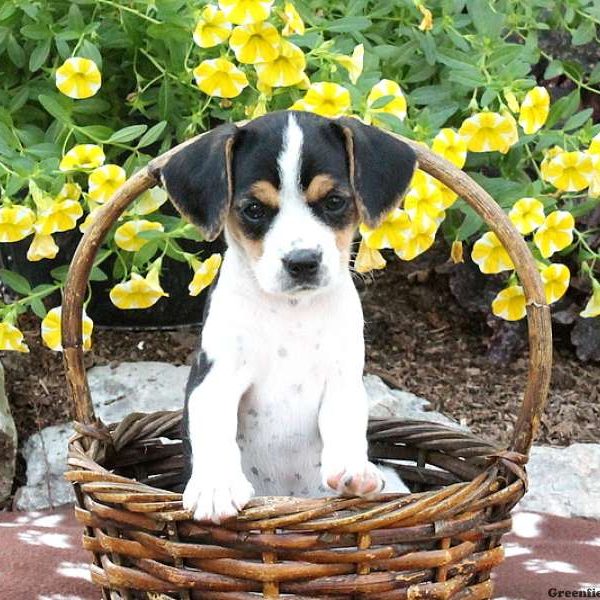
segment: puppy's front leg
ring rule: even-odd
[[[211,520],[216,523],[236,515],[255,493],[242,471],[240,451],[236,441],[238,405],[243,394],[250,386],[250,375],[247,369],[217,360],[210,368],[204,379],[188,396],[188,424],[192,455],[192,474],[183,494],[183,507],[192,512],[195,520]]]
[[[377,467],[368,461],[368,445],[366,434],[368,419],[368,403],[362,377],[352,377],[349,373],[345,379],[343,369],[336,369],[335,373],[327,382],[319,414],[319,427],[323,445],[321,470],[323,483],[341,495],[360,496],[370,496],[381,491],[384,484],[383,476]]]

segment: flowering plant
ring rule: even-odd
[[[590,70],[546,51],[539,41],[549,27],[567,33],[575,46],[595,41],[600,12],[586,0],[571,0],[564,12],[559,1],[542,8],[508,0],[441,1],[429,4],[422,0],[337,2],[262,0],[128,0],[81,0],[75,3],[64,0],[13,1],[0,6],[0,53],[6,71],[0,86],[0,244],[29,239],[27,259],[40,262],[57,256],[56,233],[88,227],[98,209],[133,172],[178,142],[222,122],[253,118],[277,109],[308,110],[331,118],[348,114],[422,142],[473,176],[505,209],[536,255],[550,303],[558,300],[568,291],[572,268],[589,280],[590,293],[581,317],[590,318],[600,315],[598,221],[590,218],[600,205],[600,127],[592,123],[592,108],[581,109],[582,91],[597,93],[600,68]],[[525,316],[525,300],[509,256],[479,218],[455,193],[419,170],[400,208],[392,212],[378,229],[360,228],[361,242],[355,264],[358,271],[383,268],[391,250],[402,260],[411,260],[428,249],[438,235],[448,242],[454,262],[462,261],[463,245],[476,239],[471,256],[485,274],[506,273],[506,285],[490,307],[495,314],[511,321]],[[168,295],[161,286],[161,266],[166,255],[190,266],[190,294],[197,295],[214,278],[221,259],[183,250],[182,240],[200,240],[195,228],[160,210],[167,196],[157,187],[140,198],[117,223],[95,262],[93,278],[115,280],[109,299],[121,309],[144,309]],[[20,274],[2,269],[0,279],[21,298],[0,305],[0,349],[26,351],[17,317],[29,308],[41,318],[43,339],[50,348],[59,349],[60,308],[47,312],[43,299],[63,286],[65,269],[52,270],[53,282],[33,287]],[[573,88],[555,102],[540,82],[561,76]],[[111,274],[103,270],[110,254],[117,256]],[[86,316],[87,347],[93,323]]]

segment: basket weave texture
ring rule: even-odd
[[[376,499],[263,497],[252,500],[238,517],[219,525],[194,522],[182,507],[183,461],[181,438],[182,411],[130,415],[118,424],[104,425],[94,415],[82,357],[81,317],[88,279],[97,250],[113,224],[138,195],[158,183],[162,166],[189,141],[162,155],[132,177],[103,208],[85,234],[72,261],[63,302],[63,346],[67,379],[73,400],[76,434],[70,439],[67,478],[73,483],[77,501],[75,512],[84,529],[83,546],[92,553],[92,580],[101,587],[103,598],[250,600],[256,598],[411,600],[422,599],[478,600],[494,597],[490,570],[504,559],[500,537],[511,528],[510,511],[526,491],[527,479],[524,467],[547,396],[551,364],[551,335],[549,311],[535,263],[524,241],[492,198],[463,172],[417,143],[404,139],[416,152],[420,167],[459,194],[485,220],[509,252],[525,290],[530,341],[529,374],[510,446],[502,449],[458,429],[431,422],[371,420],[368,434],[371,459],[395,468],[412,489],[412,494],[380,494]]]

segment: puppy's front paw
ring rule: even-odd
[[[376,466],[369,462],[365,461],[356,465],[351,465],[325,470],[323,472],[323,483],[339,494],[345,496],[352,496],[369,497],[378,493],[384,488],[384,479],[382,474]]]
[[[202,475],[193,475],[186,486],[183,496],[183,508],[192,512],[194,520],[201,521],[209,520],[217,524],[228,518],[236,516],[254,494],[254,489],[241,471],[237,472],[224,469],[222,472]]]

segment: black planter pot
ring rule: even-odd
[[[165,257],[161,272],[161,286],[170,295],[160,299],[155,305],[147,309],[122,310],[113,305],[109,297],[110,290],[117,282],[111,280],[92,282],[92,298],[87,308],[87,312],[96,325],[114,328],[142,329],[169,328],[201,324],[206,295],[205,291],[196,297],[189,296],[188,286],[193,276],[191,269],[187,264]],[[82,234],[77,229],[53,235],[60,250],[54,259],[45,259],[35,262],[28,261],[26,255],[33,236],[17,242],[0,244],[0,267],[22,274],[33,286],[45,283],[52,283],[51,271],[58,267],[69,264]],[[200,254],[204,258],[215,252],[222,252],[225,248],[224,242],[220,239],[213,242],[195,242],[181,239],[180,244],[186,251]],[[102,270],[110,276],[115,260],[111,257],[102,263]],[[48,307],[60,304],[60,298],[57,294],[48,298],[46,303]]]

